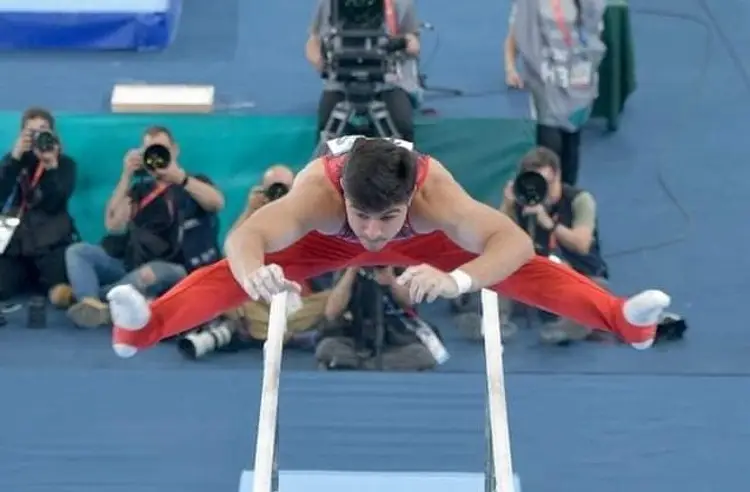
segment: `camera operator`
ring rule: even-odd
[[[109,234],[103,238],[100,244],[79,243],[68,248],[65,257],[69,279],[77,303],[68,310],[69,317],[78,326],[95,327],[110,323],[107,305],[101,300],[107,290],[115,285],[131,284],[148,297],[155,297],[166,291],[189,271],[220,259],[217,213],[225,206],[222,193],[212,185],[206,176],[191,176],[178,163],[179,147],[167,128],[155,126],[147,129],[143,137],[143,148],[130,150],[125,156],[122,174],[106,208],[105,225]]]
[[[539,254],[558,257],[577,271],[603,286],[607,285],[608,272],[607,265],[601,254],[598,237],[595,200],[590,192],[562,183],[560,161],[555,153],[545,147],[538,147],[528,152],[521,160],[518,176],[506,186],[501,210],[512,218],[532,235]],[[542,317],[546,322],[542,335],[542,340],[549,343],[559,344],[587,338],[591,333],[590,329],[565,320],[559,320],[545,312]],[[531,200],[525,196],[518,196],[520,190],[523,195],[529,193],[535,197]],[[535,189],[523,191],[524,185]],[[526,179],[529,184],[519,182]]]
[[[0,198],[3,204],[0,221],[0,299],[5,300],[29,288],[41,288],[55,306],[66,306],[71,296],[67,281],[64,258],[65,248],[76,240],[77,236],[72,218],[68,211],[68,202],[74,190],[76,175],[76,163],[62,152],[59,138],[55,131],[55,119],[49,111],[41,108],[29,108],[24,112],[21,122],[21,131],[11,152],[4,157],[0,174]]]
[[[445,352],[436,330],[418,317],[411,304],[408,289],[397,284],[394,268],[389,265],[363,269],[351,268],[344,270],[331,292],[325,310],[326,321],[321,333],[321,339],[316,348],[316,357],[322,369],[378,369],[378,353],[382,354],[382,370],[416,371],[434,368]],[[378,319],[383,321],[382,341],[378,339]],[[379,307],[383,310],[379,313],[375,311]]]
[[[390,36],[389,46],[395,51],[399,51],[403,56],[397,64],[396,73],[386,75],[386,83],[376,88],[376,97],[380,98],[386,106],[399,136],[408,141],[414,141],[414,107],[411,98],[420,92],[417,59],[420,53],[420,44],[418,36],[419,28],[414,0],[385,0],[385,20],[387,31]],[[324,70],[323,46],[322,42],[330,35],[333,28],[330,24],[331,2],[336,0],[318,0],[305,50],[307,60],[319,73]],[[319,102],[318,115],[318,136],[322,132],[330,115],[337,103],[345,100],[346,96],[343,85],[335,81],[325,80],[324,89]]]

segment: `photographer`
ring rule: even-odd
[[[325,325],[321,333],[321,339],[316,348],[316,357],[321,367],[327,369],[378,369],[378,353],[382,354],[382,370],[416,371],[435,368],[442,354],[433,354],[428,346],[443,349],[437,331],[417,316],[411,304],[408,289],[397,284],[394,269],[388,265],[365,269],[349,268],[344,270],[331,292],[325,310]],[[377,324],[381,320],[383,325],[383,339],[379,341]],[[379,307],[382,311],[376,312]]]
[[[39,108],[30,108],[24,112],[21,122],[21,131],[11,152],[4,157],[0,171],[0,198],[3,204],[0,243],[0,299],[5,300],[20,293],[29,288],[41,288],[55,306],[64,307],[70,302],[71,293],[68,286],[64,258],[65,248],[76,240],[77,236],[72,218],[68,211],[68,202],[74,190],[76,175],[76,163],[62,152],[59,138],[55,133],[55,120],[49,111]]]
[[[420,53],[420,45],[418,36],[419,26],[415,6],[412,0],[385,0],[385,26],[390,37],[389,45],[392,51],[398,51],[400,56],[395,73],[387,74],[385,84],[379,84],[376,88],[376,97],[384,103],[401,138],[408,141],[414,141],[414,107],[411,99],[420,92],[417,59]],[[331,2],[339,0],[318,0],[305,49],[306,57],[315,70],[322,73],[324,71],[323,42],[332,33],[331,18]],[[336,104],[347,99],[343,84],[326,79],[318,110],[318,135],[322,132]]]
[[[522,158],[518,176],[506,186],[501,209],[531,234],[539,254],[559,258],[578,272],[594,280],[602,286],[607,286],[608,271],[607,265],[601,254],[597,229],[596,202],[589,192],[562,183],[560,161],[554,152],[543,147],[537,147],[529,152]],[[543,342],[558,344],[587,338],[591,333],[590,329],[565,320],[558,320],[546,313],[542,316],[547,322],[542,333]]]
[[[217,351],[224,352],[233,352],[261,347],[267,337],[270,309],[270,305],[263,301],[248,300],[240,307],[225,313],[212,321],[193,330],[181,338],[178,344],[179,351],[188,358],[196,359]],[[288,317],[284,342],[286,347],[292,346],[304,349],[313,348],[316,334],[314,329],[322,319],[329,293],[326,283],[317,278],[300,282],[302,307]],[[248,195],[247,206],[231,227],[234,229],[256,211],[262,207],[286,194],[294,182],[294,172],[284,165],[274,165],[265,171],[260,185],[253,187]]]
[[[286,166],[282,165],[274,165],[266,170],[264,174],[260,185],[253,187],[249,193],[246,208],[238,218],[232,228],[233,229],[260,208],[271,201],[287,193],[294,181],[294,174],[292,170]]]
[[[77,326],[96,327],[110,323],[107,305],[101,301],[106,291],[114,285],[131,284],[148,297],[155,297],[166,291],[190,271],[219,259],[217,212],[223,208],[224,198],[206,176],[191,176],[178,163],[179,147],[167,128],[154,126],[145,131],[142,149],[133,149],[126,154],[121,177],[108,203],[105,214],[105,225],[108,232],[99,245],[82,243],[68,247],[65,257],[68,274],[77,303],[68,310],[68,315]]]

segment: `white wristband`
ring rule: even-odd
[[[459,295],[464,294],[472,290],[473,284],[473,280],[470,276],[460,269],[457,269],[452,271],[449,275],[456,283],[458,288]]]

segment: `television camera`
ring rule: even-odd
[[[321,137],[326,141],[346,135],[347,126],[361,121],[365,127],[372,127],[376,137],[400,137],[385,104],[377,99],[378,93],[385,82],[387,74],[396,72],[397,54],[406,48],[406,38],[390,36],[386,28],[385,0],[330,0],[330,33],[321,40],[322,57],[324,62],[323,78],[343,85],[344,100],[336,104],[324,127]]]

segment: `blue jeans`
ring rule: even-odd
[[[155,297],[163,293],[187,275],[186,270],[182,265],[159,260],[149,262],[130,272],[126,271],[123,261],[109,256],[101,246],[88,243],[77,243],[68,247],[65,253],[65,260],[69,281],[75,297],[79,301],[87,297],[92,298],[104,298],[111,288],[120,285],[131,284],[146,297]]]

